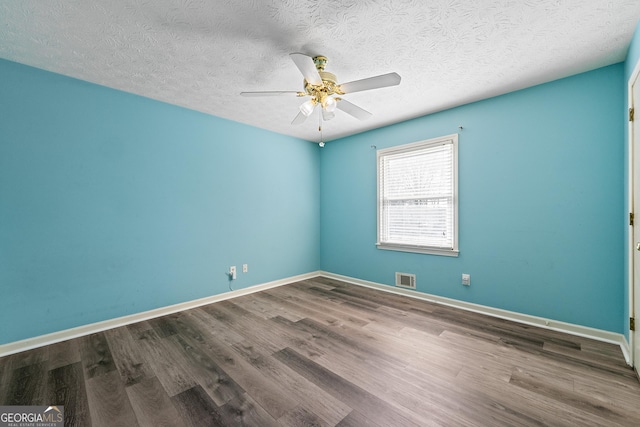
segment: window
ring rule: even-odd
[[[458,134],[447,136],[380,150],[377,153],[378,179],[378,248],[393,250],[454,256],[458,256],[457,154]]]

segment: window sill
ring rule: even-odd
[[[444,256],[457,257],[459,254],[459,250],[455,249],[456,250],[449,249],[428,247],[407,245],[398,244],[382,243],[377,243],[376,245],[378,249],[397,251],[406,252],[427,254]]]

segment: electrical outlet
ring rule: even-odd
[[[243,264],[242,268],[242,272],[245,273],[249,272],[248,271],[248,264]]]
[[[470,275],[468,274],[462,274],[462,285],[469,286],[470,286]]]
[[[229,269],[229,276],[231,280],[235,280],[237,276],[236,271],[236,266],[231,266]]]

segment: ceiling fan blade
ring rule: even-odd
[[[298,113],[291,123],[293,125],[298,125],[304,122],[307,118],[308,117],[301,112],[298,112]]]
[[[296,91],[258,91],[256,92],[241,92],[240,94],[241,96],[250,97],[271,96],[289,95],[290,94],[296,95],[299,93]]]
[[[307,82],[313,85],[322,85],[323,83],[321,78],[317,70],[312,58],[306,55],[299,53],[291,53],[290,56],[293,61],[304,77]]]
[[[346,94],[355,92],[380,88],[397,85],[400,83],[401,79],[400,75],[394,72],[386,74],[345,83],[339,86],[341,92]]]
[[[364,120],[369,118],[373,115],[371,113],[354,104],[350,102],[340,98],[338,99],[337,108],[347,113],[360,120]]]

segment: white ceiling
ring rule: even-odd
[[[395,71],[403,77],[399,86],[349,94],[343,97],[374,114],[370,119],[361,122],[341,111],[322,127],[325,141],[345,136],[622,61],[640,16],[640,0],[213,0],[0,0],[0,57],[14,61],[304,139],[318,141],[318,118],[311,118],[298,127],[290,124],[303,100],[295,97],[248,98],[239,96],[240,91],[281,90],[302,90],[302,76],[287,54],[294,52],[328,56],[327,70],[336,74],[340,83]]]

